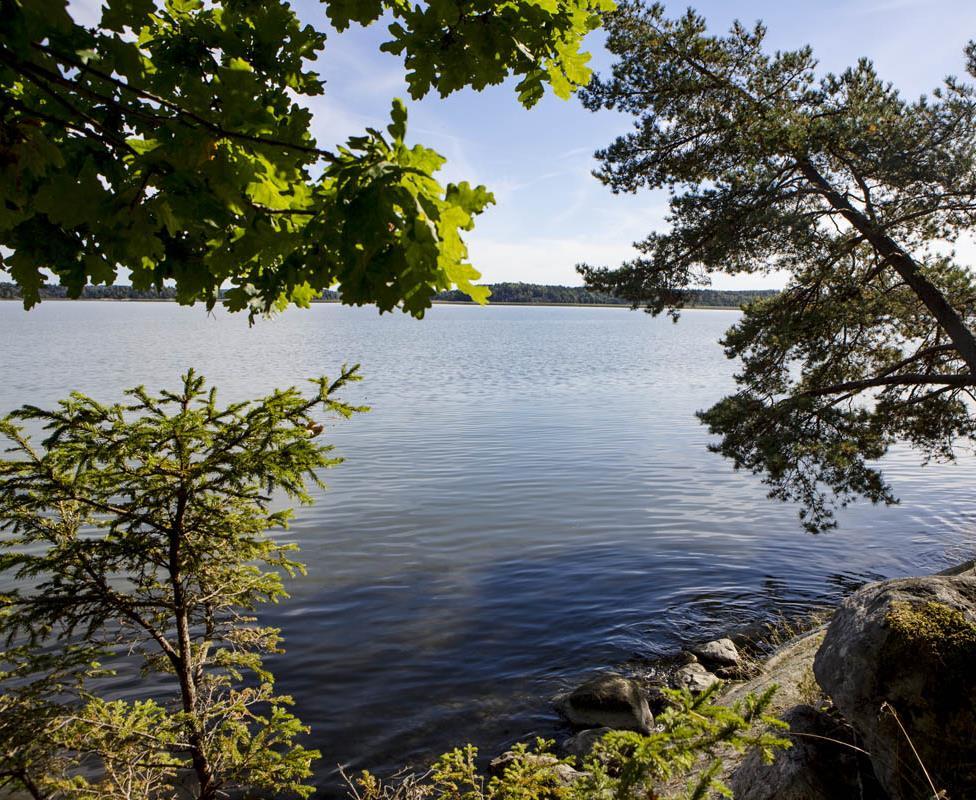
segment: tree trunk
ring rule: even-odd
[[[802,158],[796,160],[802,173],[818,190],[822,195],[878,252],[882,257],[899,275],[929,310],[950,339],[972,374],[976,376],[976,337],[939,289],[926,278],[919,265],[910,255],[859,211],[835,189],[808,159]]]
[[[199,783],[198,800],[216,800],[217,786],[213,770],[206,753],[203,727],[199,718],[197,683],[193,661],[193,655],[188,612],[186,606],[182,582],[180,552],[183,522],[187,504],[187,493],[182,487],[178,495],[174,529],[169,532],[168,568],[176,620],[178,661],[177,668],[183,710],[188,715],[190,727],[189,741],[193,768]]]

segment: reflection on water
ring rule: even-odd
[[[331,486],[285,535],[301,544],[310,575],[291,583],[292,601],[264,612],[263,621],[283,627],[289,652],[273,662],[281,689],[296,696],[300,717],[314,728],[309,744],[323,751],[322,786],[332,788],[335,764],[389,770],[470,740],[493,753],[513,739],[560,730],[547,699],[591,670],[668,654],[684,639],[708,636],[839,597],[866,580],[943,567],[975,550],[972,462],[921,469],[910,452],[892,455],[887,472],[904,503],[891,509],[856,506],[841,514],[841,530],[815,538],[801,531],[792,508],[768,501],[759,482],[706,451],[707,435],[692,415],[731,388],[731,368],[716,341],[736,316],[729,312],[687,312],[679,325],[620,309],[435,307],[424,321],[322,305],[247,329],[246,319],[161,304],[48,303],[26,316],[15,303],[0,304],[1,410],[26,402],[51,403],[73,387],[110,401],[131,385],[170,386],[191,365],[220,387],[225,400],[249,397],[361,360],[366,378],[347,397],[374,410],[329,430],[346,463],[328,475]],[[153,686],[132,684],[124,691],[151,695]]]

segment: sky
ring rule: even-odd
[[[550,95],[528,112],[517,102],[512,82],[480,92],[466,90],[443,100],[435,95],[418,102],[409,100],[401,59],[378,51],[387,34],[383,23],[331,35],[317,67],[327,82],[325,96],[311,99],[315,134],[321,146],[331,147],[368,126],[383,127],[388,123],[391,98],[403,98],[409,107],[409,139],[433,148],[448,159],[442,179],[484,184],[495,193],[497,203],[478,219],[476,229],[467,235],[472,261],[486,282],[513,281],[578,285],[581,281],[574,268],[578,262],[612,266],[634,255],[631,243],[666,225],[667,196],[657,191],[615,196],[592,175],[595,151],[629,129],[630,120],[613,112],[590,113],[575,99],[563,101]],[[725,31],[735,18],[750,24],[761,19],[767,26],[770,49],[793,49],[810,43],[824,71],[841,71],[864,55],[874,61],[880,75],[911,97],[930,91],[948,74],[964,74],[963,48],[976,34],[976,1],[964,0],[703,0],[694,5],[715,32]],[[769,277],[717,278],[712,283],[717,288],[765,288],[771,285]],[[295,6],[302,18],[324,29],[324,9],[318,0],[297,0]],[[612,58],[603,47],[599,31],[588,38],[596,71],[608,69]],[[98,0],[73,0],[78,19],[94,19]],[[688,4],[667,2],[669,13],[682,14]]]

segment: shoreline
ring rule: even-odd
[[[781,624],[768,623],[765,635],[754,636],[748,629],[727,632],[725,636],[735,642],[742,651],[743,660],[750,663],[755,673],[749,677],[727,680],[719,696],[722,700],[743,694],[743,689],[756,683],[773,667],[780,665],[790,660],[786,656],[826,631],[834,615],[847,598],[868,586],[912,578],[958,577],[970,573],[976,578],[976,558],[969,558],[938,571],[913,574],[867,582],[829,606],[811,606],[809,614],[790,620],[784,619]],[[681,652],[691,652],[696,642],[686,642]],[[797,687],[787,684],[779,686],[786,694]]]
[[[716,739],[717,746],[696,749],[677,775],[657,774],[655,789],[669,797],[685,788],[688,777],[719,781],[739,800],[832,800],[843,796],[879,800],[920,796],[904,793],[907,760],[921,765],[934,799],[945,797],[935,782],[957,797],[972,795],[958,790],[976,785],[976,768],[959,771],[959,763],[971,764],[973,705],[967,701],[976,691],[968,665],[976,648],[976,559],[970,558],[938,571],[866,582],[832,604],[764,631],[731,630],[722,639],[684,641],[676,657],[657,659],[650,676],[618,666],[593,675],[577,687],[554,698],[554,706],[573,733],[559,743],[557,757],[570,758],[566,780],[570,784],[586,776],[587,760],[604,736],[614,731],[665,732],[655,720],[674,706],[665,689],[677,690],[734,714],[747,714],[756,698],[764,697],[763,724],[780,726],[778,747],[759,751]],[[880,713],[887,710],[897,722],[897,729]],[[896,706],[907,722],[911,736],[897,715]],[[511,750],[490,764],[513,757]]]
[[[460,306],[467,306],[475,308],[483,308],[495,306],[510,307],[549,307],[572,308],[597,308],[620,309],[631,311],[644,309],[640,308],[635,309],[628,304],[592,303],[520,302],[502,301],[494,302],[490,301],[483,306],[473,302],[442,300],[434,300],[431,305]],[[61,303],[166,303],[179,305],[175,300],[164,298],[82,298],[51,297],[41,299],[40,303],[54,302]],[[679,311],[705,310],[726,311],[743,311],[742,307],[732,306],[689,305],[681,307]],[[318,300],[310,302],[310,306],[323,305],[343,305],[339,300]],[[20,302],[22,298],[10,297],[0,298],[0,302]]]
[[[976,558],[970,558],[938,571],[929,571],[866,583],[820,612],[813,608],[809,617],[800,619],[798,627],[777,630],[775,626],[769,627],[767,636],[751,639],[742,632],[729,632],[727,636],[741,646],[741,663],[745,670],[743,677],[725,680],[717,692],[715,702],[720,705],[733,706],[744,703],[748,695],[758,695],[771,688],[776,690],[767,713],[790,723],[790,737],[800,753],[776,756],[778,766],[765,766],[753,756],[730,750],[722,752],[721,778],[737,792],[743,787],[743,796],[749,799],[775,797],[767,791],[771,784],[783,791],[804,780],[804,771],[821,769],[824,752],[810,749],[801,737],[808,736],[803,719],[812,712],[822,720],[839,720],[852,731],[851,723],[843,717],[836,702],[821,684],[820,674],[814,670],[814,664],[828,635],[828,628],[849,599],[872,587],[896,585],[904,581],[930,581],[943,578],[976,577]],[[863,751],[867,758],[861,760],[859,769],[863,769],[870,780],[874,780],[869,752]],[[696,643],[686,643],[685,654],[697,650]],[[834,740],[833,744],[847,747],[846,742]],[[848,669],[858,669],[853,663],[847,662]],[[842,634],[830,631],[835,640]]]
[[[489,300],[486,305],[481,307],[501,306],[512,307],[532,307],[603,308],[622,309],[630,311],[635,310],[643,310],[641,306],[636,309],[627,304],[595,303],[588,304],[576,303],[538,302],[534,303],[505,301],[493,302]],[[681,307],[680,311],[693,310],[718,310],[741,311],[742,307],[728,306],[689,305]],[[469,306],[480,307],[477,303],[460,301],[434,300],[431,304],[438,305]],[[325,301],[329,303],[338,301]]]

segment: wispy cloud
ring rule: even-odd
[[[448,159],[441,180],[483,183],[496,193],[497,201],[468,236],[474,262],[489,280],[519,280],[579,284],[574,265],[581,261],[614,266],[635,255],[630,243],[665,227],[666,197],[661,193],[615,196],[591,176],[594,152],[631,127],[627,117],[612,113],[591,114],[576,101],[565,103],[547,99],[529,113],[520,108],[510,85],[480,92],[464,91],[443,100],[433,96],[421,102],[409,102],[408,140],[432,147]],[[862,55],[873,57],[881,73],[910,95],[931,89],[949,72],[961,72],[963,44],[976,33],[976,4],[971,0],[838,0],[827,5],[810,3],[772,3],[767,0],[696,0],[695,4],[716,30],[725,30],[733,15],[748,20],[763,18],[770,24],[770,47],[794,48],[809,42],[826,69],[842,70]],[[390,99],[407,95],[402,59],[378,51],[388,34],[384,21],[365,29],[355,26],[341,34],[332,31],[317,67],[327,81],[325,97],[310,99],[315,136],[324,147],[332,147],[369,126],[383,128],[388,124]],[[317,0],[293,0],[301,19],[320,28],[327,24],[323,4]],[[102,0],[71,0],[70,9],[83,24],[95,24]],[[976,243],[969,241],[956,248],[959,262],[976,266]],[[591,38],[596,64],[605,69],[611,58],[602,47],[602,35]],[[688,1],[668,0],[669,11],[680,14]]]
[[[581,263],[597,266],[614,267],[638,255],[631,246],[617,241],[562,237],[558,238],[538,238],[519,241],[500,241],[489,239],[477,239],[471,246],[472,262],[482,273],[482,281],[488,283],[509,281],[578,286],[584,282],[574,267]],[[785,273],[773,273],[768,275],[743,275],[733,276],[719,274],[712,276],[712,287],[719,289],[737,289],[782,288],[790,277]]]
[[[517,281],[573,285],[579,285],[582,281],[574,268],[579,263],[615,265],[634,256],[635,252],[629,244],[612,241],[596,241],[585,238],[535,238],[509,241],[473,236],[470,248],[472,263],[481,271],[485,282]]]

